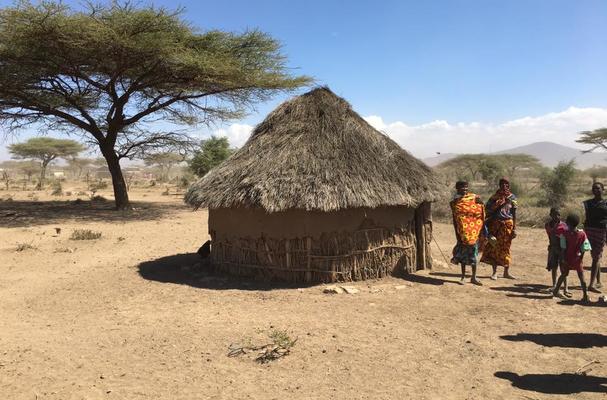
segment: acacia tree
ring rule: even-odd
[[[18,171],[23,174],[24,179],[26,184],[31,181],[31,176],[40,171],[40,167],[38,162],[32,160],[18,161],[12,160],[8,160],[10,161],[5,161],[0,164],[0,167],[6,169],[13,171]]]
[[[26,159],[37,160],[40,164],[40,178],[37,187],[39,190],[43,187],[47,166],[54,160],[58,158],[67,158],[76,156],[86,148],[83,145],[73,140],[65,139],[58,139],[47,137],[38,137],[29,139],[25,142],[21,143],[12,144],[8,146],[8,150],[12,157],[18,159]]]
[[[557,166],[550,170],[545,171],[540,178],[541,186],[545,193],[544,203],[550,206],[557,207],[562,207],[567,199],[570,191],[569,187],[576,173],[574,160],[570,160],[569,162],[559,162]]]
[[[189,160],[188,164],[191,171],[198,176],[202,177],[213,168],[221,163],[229,157],[234,151],[230,146],[227,137],[218,137],[212,136],[211,138],[201,141],[200,149],[196,150],[191,160]]]
[[[469,179],[476,180],[481,174],[481,166],[480,161],[484,159],[487,156],[483,154],[461,154],[438,165],[437,168],[443,170],[456,172],[457,178],[469,177]]]
[[[82,10],[75,10],[58,1],[49,0],[36,5],[24,2],[0,10],[0,120],[10,129],[17,129],[29,124],[44,125],[48,130],[80,133],[97,146],[106,161],[111,175],[117,209],[130,208],[127,189],[120,165],[120,159],[139,157],[151,151],[167,151],[192,143],[189,136],[172,130],[160,129],[153,123],[159,120],[181,125],[227,120],[239,117],[256,102],[266,100],[279,93],[296,89],[311,82],[307,76],[291,76],[278,42],[267,34],[257,31],[235,34],[215,30],[202,32],[196,30],[181,18],[181,12],[150,6],[141,8],[115,1],[101,5],[88,5]]]
[[[591,145],[592,147],[584,152],[591,152],[595,150],[600,148],[607,151],[607,128],[600,128],[592,131],[583,131],[579,133],[580,137],[576,142]]]
[[[504,169],[508,176],[512,178],[520,171],[524,170],[531,171],[536,173],[540,170],[542,166],[540,161],[535,157],[531,155],[519,153],[513,154],[503,154],[493,155],[497,161],[501,163]]]
[[[145,165],[150,166],[157,166],[160,171],[160,180],[164,181],[168,180],[169,176],[171,170],[174,165],[184,161],[185,157],[177,153],[171,152],[163,152],[147,155],[144,159]]]
[[[93,160],[89,158],[73,157],[67,160],[68,164],[68,167],[71,171],[74,177],[79,179],[82,175],[83,170],[88,167],[93,163]]]

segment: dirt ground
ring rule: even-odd
[[[188,268],[197,262],[196,250],[207,238],[206,211],[193,212],[181,203],[179,195],[160,196],[160,190],[137,189],[131,194],[137,210],[127,214],[111,211],[111,203],[79,204],[37,193],[38,201],[25,192],[14,192],[13,202],[0,201],[0,399],[484,399],[539,399],[556,398],[607,399],[607,308],[595,302],[591,306],[551,298],[540,292],[550,280],[544,268],[546,240],[542,230],[521,228],[513,248],[513,272],[519,280],[488,280],[490,267],[480,267],[483,287],[456,285],[458,268],[445,264],[434,243],[435,270],[400,279],[396,278],[351,284],[361,291],[355,294],[323,294],[323,285],[299,288],[263,285],[219,277],[194,276]],[[254,361],[254,353],[232,358],[227,356],[230,344],[264,344],[270,331],[285,330],[296,342],[289,355],[264,365]],[[440,247],[447,253],[453,243],[452,228],[447,225],[435,224],[435,236]],[[77,227],[102,232],[99,240],[75,241],[68,238]],[[19,244],[28,244],[35,248],[15,251]],[[574,300],[582,296],[576,287]]]

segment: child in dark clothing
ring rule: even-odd
[[[580,219],[576,214],[571,214],[566,217],[566,222],[568,229],[559,236],[560,240],[561,256],[561,274],[553,291],[554,297],[565,297],[559,293],[560,286],[563,284],[568,275],[569,271],[574,270],[577,272],[583,292],[582,302],[588,302],[587,286],[584,277],[582,263],[583,257],[585,252],[591,250],[590,244],[584,231],[577,229]]]
[[[559,270],[559,265],[561,254],[560,241],[560,237],[567,229],[567,225],[561,221],[561,217],[559,209],[555,208],[550,208],[550,220],[545,224],[545,228],[549,241],[547,263],[546,270],[551,271],[552,279],[552,285],[548,292],[552,292],[556,286],[558,270]],[[567,281],[565,278],[564,285],[564,295],[571,298],[571,294],[568,290]]]

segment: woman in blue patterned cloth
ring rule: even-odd
[[[591,273],[588,290],[596,293],[600,293],[601,284],[600,275],[600,263],[607,238],[607,202],[603,197],[604,185],[599,182],[594,182],[592,188],[593,198],[583,202],[585,213],[584,231],[585,231],[592,248],[591,253],[592,262]]]

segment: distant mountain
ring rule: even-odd
[[[531,155],[539,159],[541,163],[547,166],[552,167],[556,166],[560,161],[568,161],[574,159],[576,162],[576,167],[580,169],[586,169],[596,165],[607,165],[607,153],[600,152],[592,153],[582,153],[581,150],[550,142],[537,142],[532,144],[494,153],[496,154],[512,154],[519,153]]]
[[[572,159],[576,160],[576,167],[580,169],[586,169],[596,165],[607,166],[607,153],[602,152],[590,153],[583,153],[578,149],[550,142],[537,142],[531,144],[501,151],[491,154],[527,154],[536,157],[544,165],[550,167],[554,167],[561,161],[568,161]],[[430,166],[435,166],[458,155],[451,153],[448,153],[424,159],[423,161]]]

